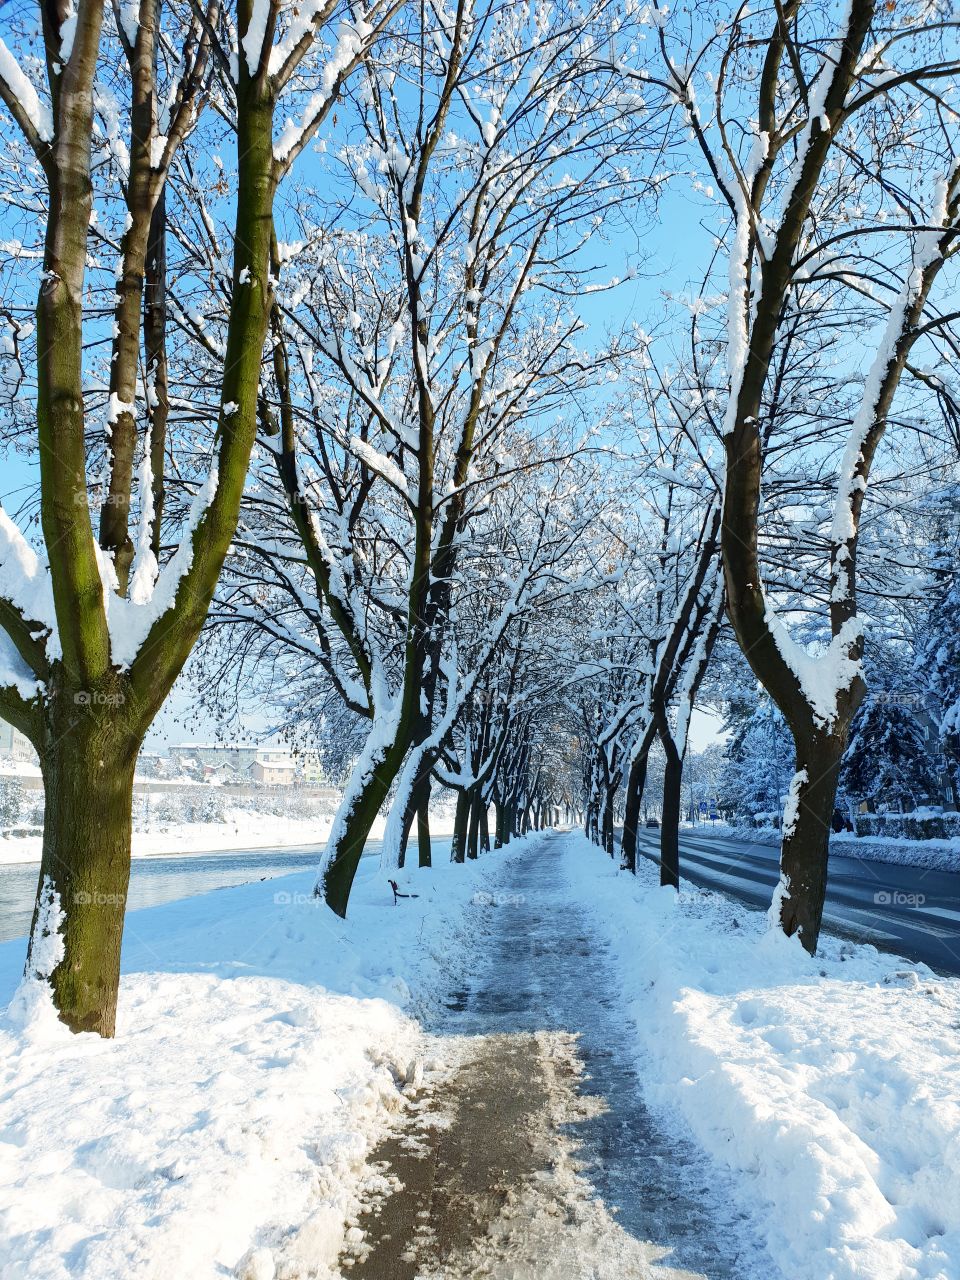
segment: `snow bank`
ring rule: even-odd
[[[858,837],[852,833],[842,832],[831,837],[831,849],[835,855],[854,857],[858,859],[918,867],[951,872],[960,872],[960,836],[947,839],[925,839],[911,840],[906,838],[880,836]]]
[[[264,849],[322,846],[326,841],[332,825],[332,815],[328,813],[309,818],[285,817],[239,809],[229,812],[225,821],[161,823],[151,830],[134,829],[132,854],[134,858],[159,857],[183,857],[220,852],[235,852]],[[37,834],[6,838],[0,836],[0,865],[40,862],[42,838],[38,828]],[[435,819],[431,814],[431,833],[435,838],[452,835],[452,819],[447,814]],[[371,839],[381,839],[383,832],[383,819],[378,817],[371,830]],[[415,846],[416,827],[411,837]]]
[[[960,872],[960,837],[911,839],[903,836],[859,835],[846,831],[831,834],[830,847],[833,855],[864,860],[953,872]],[[749,844],[780,847],[780,836],[778,831],[762,828],[736,827],[723,823],[709,825],[684,826],[680,834],[698,838],[711,837],[739,840]]]
[[[328,814],[314,819],[285,818],[274,815],[242,812],[223,822],[168,823],[151,830],[134,830],[132,856],[136,858],[156,856],[186,856],[217,852],[235,852],[248,850],[319,845],[325,842],[332,819]],[[0,838],[0,864],[40,862],[42,835],[38,833],[20,837]],[[380,830],[374,830],[372,838],[379,838]]]
[[[764,1223],[769,1251],[786,1276],[794,1280],[944,1280],[960,1274],[960,984],[875,949],[826,937],[814,962],[795,943],[767,930],[765,916],[713,893],[686,888],[680,897],[656,884],[656,869],[642,862],[635,881],[581,837],[564,840],[564,872],[610,948],[623,979],[624,1008],[636,1026],[639,1067],[649,1105],[683,1117],[702,1147],[739,1174],[744,1208]]]
[[[422,1071],[423,1036],[415,1016],[434,1006],[473,964],[472,943],[482,915],[471,904],[476,891],[490,886],[516,845],[475,864],[400,873],[418,896],[396,906],[380,869],[361,873],[348,920],[340,921],[310,895],[313,873],[296,874],[128,914],[117,1035],[112,1043],[68,1033],[53,1017],[47,993],[41,1002],[14,992],[23,960],[23,942],[0,944],[0,1001],[13,1000],[0,1023],[0,1273],[5,1280],[213,1280],[233,1275],[248,1280],[320,1280],[333,1274],[347,1222],[356,1212],[365,1159],[392,1114],[405,1106]]]

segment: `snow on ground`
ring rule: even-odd
[[[827,936],[814,961],[796,943],[768,930],[765,914],[688,885],[680,896],[656,883],[656,867],[642,862],[635,881],[580,836],[564,840],[563,871],[612,951],[623,980],[626,1010],[637,1029],[637,1059],[648,1102],[667,1116],[680,1114],[704,1149],[737,1173],[745,1208],[764,1222],[769,1251],[790,1280],[957,1280],[960,1264],[960,980],[938,977],[923,966]]]
[[[859,837],[850,832],[842,832],[831,836],[831,848],[836,854],[861,859],[960,873],[960,838],[956,837],[945,839],[913,839],[881,836]]]
[[[0,1023],[0,1277],[4,1280],[225,1280],[319,1280],[332,1275],[343,1240],[379,1183],[366,1158],[421,1081],[443,1066],[420,1024],[475,968],[486,903],[523,842],[472,865],[404,872],[405,884],[420,895],[395,906],[380,868],[362,868],[348,922],[338,921],[312,899],[310,873],[219,891],[128,915],[117,1040],[68,1034],[42,1001],[16,994],[24,941],[0,945]],[[734,1174],[742,1209],[761,1224],[772,1259],[790,1280],[957,1280],[960,1262],[960,982],[872,949],[827,937],[816,960],[766,929],[766,917],[718,894],[687,887],[680,897],[655,885],[655,867],[644,863],[633,880],[578,835],[552,841],[567,889],[610,952],[621,990],[608,992],[630,1019],[644,1098],[664,1125],[689,1135]]]
[[[471,964],[470,942],[481,914],[471,900],[524,845],[518,841],[509,851],[467,866],[450,866],[442,850],[435,870],[401,873],[418,896],[395,906],[383,872],[361,868],[348,920],[342,923],[311,896],[312,873],[283,877],[128,913],[117,1035],[113,1042],[67,1033],[45,1002],[15,994],[24,955],[24,941],[0,944],[0,1006],[14,998],[0,1021],[0,1276],[5,1280],[211,1280],[237,1274],[247,1280],[321,1280],[336,1263],[347,1221],[356,1211],[365,1158],[422,1073],[423,1036],[416,1016],[434,1005]]]
[[[132,854],[133,858],[201,855],[207,853],[322,845],[326,840],[332,824],[332,815],[324,814],[308,818],[289,818],[267,813],[260,814],[238,809],[224,821],[167,823],[152,830],[134,830]],[[0,839],[0,864],[40,862],[43,835],[39,834]],[[452,835],[452,817],[442,814],[431,818],[432,836],[441,837]],[[381,839],[383,832],[383,819],[378,817],[371,830],[371,839]]]
[[[154,830],[134,830],[131,854],[135,858],[158,856],[186,856],[197,854],[322,844],[329,832],[332,819],[328,814],[309,819],[279,817],[275,815],[240,812],[224,822],[171,823]],[[0,839],[0,865],[41,861],[42,835],[38,834]],[[372,838],[378,838],[379,832],[375,831]]]

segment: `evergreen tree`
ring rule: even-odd
[[[26,805],[24,787],[15,777],[7,777],[0,780],[0,827],[11,827],[23,822],[24,812]]]
[[[936,792],[936,780],[930,744],[916,704],[907,697],[894,697],[880,692],[868,697],[858,714],[842,767],[841,788],[857,801],[866,801],[874,808],[884,810],[913,808],[928,801]]]
[[[926,687],[930,709],[938,724],[941,749],[945,756],[955,796],[960,796],[960,575],[957,575],[929,612],[924,638],[918,649],[918,666]]]
[[[732,735],[726,749],[727,764],[720,781],[720,808],[738,820],[752,822],[758,814],[779,814],[794,770],[792,742],[783,718],[767,694],[751,690],[737,692],[728,702],[726,724]]]

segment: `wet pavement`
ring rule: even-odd
[[[484,913],[483,960],[468,987],[451,995],[450,1006],[437,1025],[427,1028],[449,1063],[415,1106],[407,1131],[394,1134],[379,1153],[381,1174],[390,1166],[407,1190],[398,1192],[385,1219],[381,1205],[359,1223],[367,1243],[352,1265],[357,1276],[460,1276],[549,1277],[705,1277],[709,1280],[776,1280],[779,1276],[759,1238],[756,1224],[737,1209],[731,1176],[716,1165],[667,1118],[644,1105],[636,1072],[636,1033],[618,1006],[612,962],[558,876],[551,837],[507,865],[492,901],[476,908]],[[469,1218],[476,1245],[467,1251],[462,1240],[449,1241],[444,1222],[464,1220],[464,1206],[475,1201],[489,1209]],[[463,1168],[487,1168],[487,1175],[464,1181]],[[533,1173],[516,1154],[535,1151]]]

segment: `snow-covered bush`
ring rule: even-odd
[[[3,778],[0,782],[0,827],[9,827],[14,826],[23,821],[22,815],[25,804],[24,789],[18,780],[14,778]]]
[[[960,813],[952,812],[941,813],[925,810],[903,813],[871,814],[857,814],[855,820],[857,837],[883,836],[889,838],[912,840],[950,839],[960,837]]]

